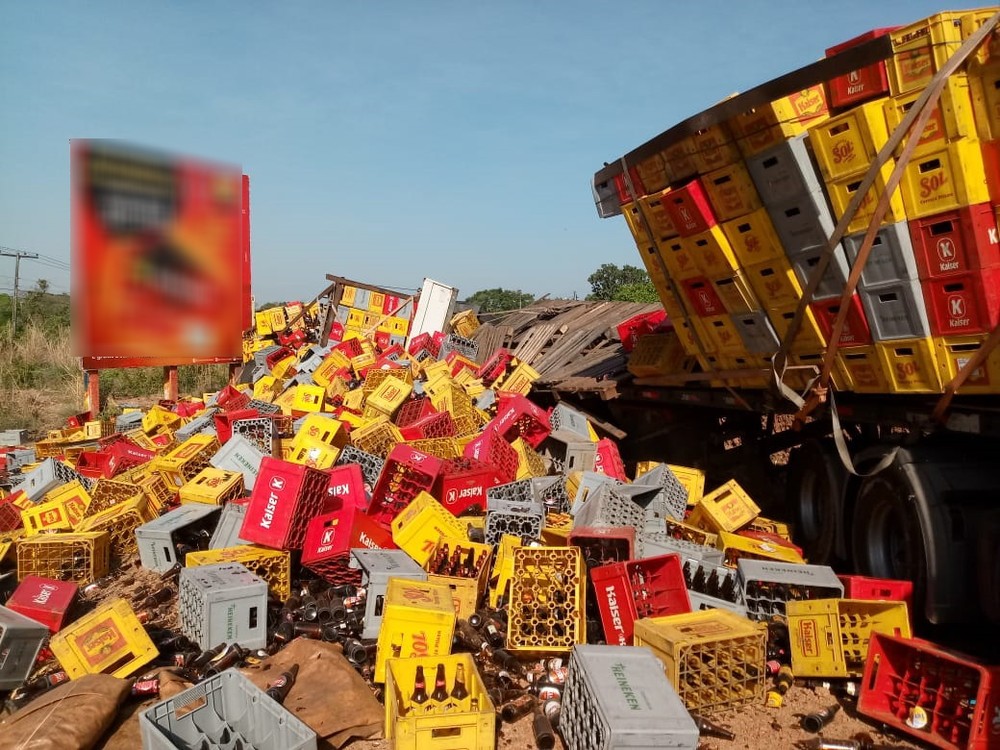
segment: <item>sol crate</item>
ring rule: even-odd
[[[788,625],[793,673],[797,676],[828,677],[841,678],[862,676],[872,634],[876,632],[910,638],[909,618],[905,603],[843,599],[817,599],[808,601],[790,601],[787,605]]]
[[[388,660],[385,683],[385,736],[396,750],[456,750],[461,747],[476,750],[495,750],[497,714],[475,662],[470,654],[456,654],[447,656],[412,658],[396,658]],[[446,690],[452,692],[461,666],[467,695],[461,699],[451,698],[441,704],[431,700],[417,707],[411,700],[418,668],[422,670],[429,692],[433,685],[439,666],[443,668]]]
[[[50,648],[71,680],[88,674],[108,674],[121,678],[129,676],[158,656],[158,651],[127,602],[123,598],[107,602],[51,637]]]
[[[702,497],[688,518],[687,523],[715,533],[722,531],[732,532],[747,525],[760,514],[760,509],[735,480],[730,481]]]
[[[16,545],[17,569],[18,580],[23,580],[32,575],[87,584],[107,575],[110,567],[110,538],[106,532],[77,532],[70,534],[43,534],[17,540]]]
[[[903,638],[875,632],[871,638],[858,704],[859,713],[936,747],[948,750],[989,750],[995,747],[1000,731],[997,715],[1000,710],[1000,667],[984,667],[963,654],[942,648],[924,640]]]
[[[608,643],[624,646],[631,645],[635,619],[689,612],[691,608],[679,555],[669,554],[661,556],[604,565],[590,570],[590,576],[600,612],[604,633]]]
[[[571,653],[563,697],[559,728],[568,750],[611,750],[615,748],[654,750],[661,748],[683,748],[693,750],[699,746],[699,732],[677,693],[665,676],[662,665],[650,649],[606,645],[581,645]]]
[[[386,682],[386,664],[391,659],[449,655],[451,649],[456,619],[451,591],[448,586],[427,581],[398,578],[390,578],[387,586],[382,624],[378,638],[376,663],[374,673],[374,682],[382,683]]]

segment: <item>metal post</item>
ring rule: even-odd
[[[100,375],[98,370],[86,370],[87,380],[87,389],[89,410],[91,419],[95,419],[100,413]]]
[[[163,369],[163,393],[164,399],[175,402],[178,398],[178,373],[177,366],[165,366]]]
[[[12,335],[16,333],[17,323],[17,312],[19,292],[19,264],[22,257],[30,259],[36,259],[39,257],[37,253],[29,253],[9,248],[0,248],[0,256],[15,257],[14,289],[12,303]]]

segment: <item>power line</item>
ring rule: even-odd
[[[18,287],[19,281],[19,271],[20,261],[22,257],[29,259],[38,259],[38,254],[34,253],[28,253],[18,250],[0,247],[0,256],[11,257],[15,257],[15,265],[14,282],[12,304],[12,323],[11,336],[17,331],[17,316],[19,291]]]

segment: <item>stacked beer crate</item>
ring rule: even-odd
[[[618,200],[681,346],[707,371],[763,370],[787,333],[798,304],[831,237],[876,156],[944,63],[992,13],[988,11],[938,14],[905,27],[875,30],[826,51],[831,56],[883,34],[891,36],[891,58],[753,109],[688,136],[634,166],[605,188],[605,199]],[[950,77],[908,161],[899,188],[884,198],[886,209],[855,293],[849,299],[831,379],[835,387],[862,392],[939,392],[981,345],[1000,318],[1000,247],[997,240],[997,193],[1000,188],[1000,88],[1000,51],[992,38]],[[797,336],[788,350],[792,366],[820,365],[842,303],[842,293],[874,212],[902,150],[905,138],[875,177],[809,299]],[[1000,371],[1000,354],[994,354],[971,376],[961,393],[994,392]],[[809,368],[786,372],[789,385],[804,385]],[[767,380],[759,375],[738,378],[742,387],[761,387]],[[683,359],[675,358],[675,372],[683,372]]]

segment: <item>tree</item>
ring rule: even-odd
[[[593,273],[587,279],[593,291],[587,296],[587,300],[609,300],[646,301],[646,299],[637,299],[636,296],[647,297],[654,303],[658,299],[652,284],[645,270],[631,265],[626,264],[620,267],[610,263],[604,263]],[[623,287],[628,297],[621,296]]]
[[[531,293],[523,293],[519,290],[512,290],[499,288],[476,291],[465,300],[466,304],[478,306],[480,313],[498,312],[518,309],[532,303],[535,299]]]

